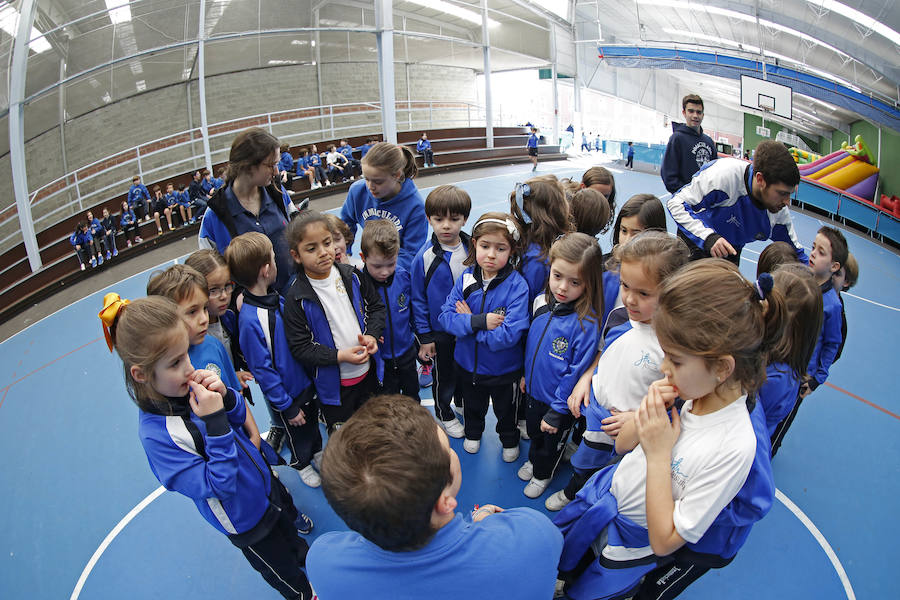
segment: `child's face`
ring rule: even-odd
[[[186,326],[190,345],[196,345],[202,343],[207,333],[209,322],[209,315],[207,307],[209,299],[205,290],[196,287],[189,295],[178,303],[178,312]]]
[[[107,209],[105,208],[102,209],[102,214],[104,218],[108,218],[109,217],[109,213]]]
[[[823,277],[831,274],[840,269],[840,264],[832,261],[832,250],[830,242],[825,235],[818,233],[815,238],[812,247],[809,260],[809,265],[816,277]]]
[[[505,235],[499,232],[485,234],[478,238],[476,242],[476,262],[481,269],[484,277],[489,278],[495,276],[499,271],[505,267],[509,259],[511,251],[511,247]]]
[[[683,400],[692,400],[706,396],[714,391],[719,384],[716,372],[712,369],[704,358],[679,352],[661,345],[664,352],[664,358],[660,369],[670,382],[674,385],[679,396]]]
[[[303,233],[303,238],[295,248],[291,248],[291,254],[295,262],[302,266],[307,276],[316,279],[324,279],[330,274],[335,258],[335,252],[331,233],[324,223],[316,222],[308,225]]]
[[[88,211],[86,215],[86,218],[88,222],[89,222],[93,221],[93,217],[92,212]]]
[[[605,198],[608,198],[612,190],[612,183],[595,183],[587,187],[599,192],[604,195]]]
[[[441,215],[433,215],[428,217],[429,222],[440,243],[449,246],[454,246],[458,244],[460,239],[460,232],[465,224],[466,219],[463,215],[455,214],[445,214]]]
[[[213,271],[209,273],[206,277],[209,295],[208,307],[209,317],[217,319],[226,312],[230,303],[233,287],[230,276],[229,270],[227,266],[220,266]]]
[[[383,282],[395,273],[398,258],[397,254],[390,256],[386,256],[377,251],[372,251],[368,256],[362,255],[363,261],[369,274],[377,281]]]
[[[170,194],[174,191],[174,187],[171,185],[167,185],[166,189],[166,193],[169,194]]]
[[[81,228],[81,232],[84,233],[85,233],[88,231],[88,227],[87,225],[83,225]]]
[[[650,323],[658,303],[658,284],[646,271],[640,262],[623,262],[620,267],[620,288],[621,298],[631,320],[643,323]]]
[[[627,217],[623,217],[621,220],[619,230],[619,244],[624,245],[644,229],[637,215]]]
[[[128,209],[128,205],[127,201],[123,201],[121,206],[124,211],[127,211]]]
[[[188,379],[194,370],[188,355],[189,341],[187,332],[184,327],[178,327],[177,332],[171,346],[164,356],[154,365],[150,384],[159,394],[169,397],[181,397],[189,393]]]
[[[342,235],[337,232],[332,232],[332,243],[334,250],[335,258],[335,262],[348,263],[349,261],[346,255],[347,250],[346,245],[346,241]]]
[[[362,169],[363,175],[366,181],[367,187],[372,196],[378,199],[390,198],[398,193],[402,186],[400,179],[400,173],[395,174],[363,164]]]
[[[564,303],[573,302],[582,296],[585,290],[584,282],[581,276],[579,266],[573,263],[560,259],[555,259],[551,265],[549,280],[549,287],[551,292],[556,300]]]

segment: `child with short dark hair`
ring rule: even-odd
[[[360,161],[353,157],[353,147],[348,143],[346,139],[342,139],[338,148],[338,152],[344,156],[347,160],[351,180],[362,175],[361,167]]]
[[[322,448],[322,440],[318,425],[318,410],[314,403],[315,389],[305,371],[291,354],[284,328],[284,299],[271,289],[278,273],[272,243],[263,233],[249,232],[233,238],[226,250],[225,257],[236,282],[244,288],[239,324],[241,348],[251,371],[262,389],[273,416],[273,425],[283,428],[285,442],[291,453],[290,466],[297,470],[302,481],[309,487],[319,487],[321,480],[312,463],[314,457]]]
[[[93,269],[104,261],[97,251],[86,222],[82,221],[77,224],[75,231],[70,237],[70,243],[74,248],[80,263],[80,268],[82,271],[86,270],[86,265],[90,264]]]
[[[410,274],[397,264],[399,249],[399,234],[392,222],[382,219],[366,221],[361,238],[361,256],[364,263],[363,274],[381,294],[386,311],[386,326],[380,345],[385,367],[383,391],[388,394],[402,394],[419,402],[419,385],[416,364],[417,349],[411,323],[412,317]]]
[[[575,231],[587,234],[593,237],[599,234],[609,224],[609,202],[603,194],[590,188],[580,188],[572,194],[569,203],[572,219],[574,223]]]
[[[298,275],[285,297],[284,326],[288,345],[293,356],[312,373],[321,409],[329,434],[339,427],[380,388],[384,363],[376,340],[382,336],[385,322],[385,308],[374,286],[352,266],[335,262],[332,238],[327,219],[316,211],[303,211],[284,230],[291,255],[298,267]]]
[[[820,228],[813,243],[809,260],[809,264],[817,283],[821,288],[823,296],[823,310],[824,318],[821,333],[808,367],[809,379],[801,390],[801,398],[813,391],[827,379],[830,367],[834,360],[841,343],[840,301],[832,283],[832,276],[847,263],[848,249],[846,238],[837,228],[824,226]]]
[[[160,217],[164,215],[167,221],[168,228],[169,232],[174,230],[171,220],[171,211],[168,207],[167,202],[163,195],[159,185],[155,185],[153,189],[154,195],[150,205],[150,212],[157,226],[158,235],[163,234]]]
[[[764,248],[759,256],[757,264],[757,274],[758,278],[762,273],[774,273],[775,269],[781,265],[790,264],[800,264],[797,259],[796,251],[792,245],[782,241],[777,241],[771,243]]]
[[[843,291],[847,291],[857,284],[859,274],[859,269],[858,262],[852,254],[848,252],[847,261],[843,267],[833,275],[832,280],[835,289],[841,304],[841,333],[842,337],[841,342],[834,360],[835,363],[840,357],[847,337],[847,323],[842,293]]]
[[[330,144],[327,149],[326,162],[329,177],[333,183],[339,183],[349,178],[354,179],[347,157],[337,151],[335,144]]]
[[[108,233],[100,219],[95,218],[90,210],[86,212],[86,221],[89,226],[90,232],[94,242],[94,246],[98,257],[102,257],[103,252],[105,249],[105,257],[107,261],[112,258],[112,251],[115,242],[111,241],[113,236]]]
[[[151,197],[145,185],[141,184],[141,178],[138,174],[132,178],[132,183],[127,195],[127,202],[129,209],[135,212],[138,222],[142,220],[150,218],[147,212],[147,209],[151,201]]]
[[[106,295],[100,316],[110,349],[114,348],[123,361],[126,389],[139,409],[139,435],[153,474],[166,489],[175,491],[191,499],[205,520],[242,551],[250,564],[274,588],[287,599],[310,598],[313,593],[303,571],[308,545],[298,534],[310,533],[313,521],[298,512],[288,491],[273,474],[262,455],[242,430],[247,411],[236,390],[226,386],[215,372],[193,367],[188,356],[189,334],[172,299],[154,296],[129,302],[112,293]]]
[[[432,365],[432,390],[435,414],[448,436],[456,438],[464,437],[464,429],[451,405],[453,399],[460,406],[461,400],[456,393],[456,364],[453,358],[456,338],[445,330],[439,319],[441,307],[465,269],[465,262],[471,241],[469,235],[462,231],[471,210],[471,198],[465,190],[452,185],[443,185],[432,189],[425,201],[425,213],[433,231],[430,240],[424,244],[413,259],[411,269],[411,285],[414,327],[420,344],[419,359]]]
[[[616,213],[615,209],[616,205],[616,188],[614,175],[607,168],[600,166],[596,166],[590,168],[583,173],[580,185],[584,188],[589,188],[598,191],[604,195],[609,203],[609,214],[610,220],[607,225],[607,228],[612,222],[612,220]]]

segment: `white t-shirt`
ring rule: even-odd
[[[442,249],[446,252],[452,252],[450,259],[449,264],[454,282],[458,279],[466,268],[463,263],[467,256],[467,252],[461,240],[456,246],[449,246],[441,244]]]
[[[620,411],[636,411],[652,382],[664,378],[660,368],[663,358],[663,352],[651,325],[631,320],[631,330],[624,333],[603,352],[592,380],[593,394],[601,406]],[[602,431],[585,431],[584,438],[594,442],[613,445],[614,439]]]
[[[223,326],[221,320],[209,323],[207,333],[219,340],[223,345],[230,361],[233,366],[234,364],[234,360],[231,352],[230,337],[227,331]]]
[[[327,279],[308,279],[324,309],[337,350],[347,349],[359,345],[358,336],[361,332],[356,314],[353,308],[350,298],[338,271],[334,265]],[[343,362],[339,364],[341,379],[350,379],[359,377],[368,372],[369,366],[368,361],[360,365]]]
[[[734,497],[743,485],[750,471],[756,453],[756,440],[746,403],[746,395],[714,413],[698,416],[690,413],[693,401],[686,402],[681,411],[681,433],[672,451],[671,473],[673,498],[675,502],[673,517],[676,532],[689,543],[695,543],[701,538],[717,516]],[[623,458],[612,479],[611,492],[617,501],[619,514],[646,528],[646,455],[639,445]],[[612,559],[632,558],[652,553],[649,546],[643,549],[629,549],[607,546],[603,550],[604,555]]]

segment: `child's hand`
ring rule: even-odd
[[[500,326],[504,321],[504,316],[499,314],[493,313],[486,313],[486,322],[487,330],[493,330]]]
[[[567,404],[570,411],[576,418],[581,418],[581,406],[589,406],[590,391],[593,374],[591,370],[581,376],[567,399]]]
[[[677,410],[671,410],[671,421],[666,411],[665,404],[660,391],[652,385],[648,391],[634,417],[639,441],[646,455],[648,460],[670,460],[672,449],[680,434],[680,416]]]
[[[652,382],[650,387],[655,387],[659,392],[664,402],[666,409],[668,409],[672,407],[676,398],[678,397],[678,389],[671,383],[667,377],[662,378],[662,379]]]
[[[540,426],[540,430],[545,433],[553,434],[557,433],[558,429],[550,425],[544,420],[542,419]]]
[[[611,437],[616,437],[624,424],[630,421],[634,418],[634,411],[627,411],[621,412],[615,409],[611,410],[612,415],[606,418],[601,421],[601,430]]]
[[[465,301],[459,300],[455,304],[457,314],[472,314],[471,309]]]
[[[217,392],[209,390],[201,384],[193,380],[189,380],[188,383],[190,388],[189,401],[192,411],[199,417],[203,417],[224,409],[223,399],[221,394]]]
[[[365,347],[369,355],[373,355],[378,352],[378,342],[373,336],[369,335],[359,334],[358,339],[359,344]]]
[[[524,376],[523,375],[520,379],[519,386],[521,393],[526,393],[526,384]]]
[[[248,387],[247,382],[254,380],[254,378],[251,372],[241,370],[236,372],[237,377],[243,389],[247,389]]]
[[[503,509],[495,505],[488,504],[480,507],[473,511],[472,516],[472,522],[475,523],[479,522],[487,516],[494,513],[503,512]]]
[[[418,353],[419,359],[426,363],[431,361],[432,357],[436,356],[436,348],[434,343],[429,343],[421,345]]]
[[[304,412],[302,408],[294,418],[288,420],[288,424],[295,426],[300,426],[306,424],[306,417]]]
[[[354,364],[363,364],[369,360],[369,355],[365,346],[359,345],[347,349],[339,350],[337,356],[338,362],[344,362]]]
[[[190,377],[191,380],[202,385],[207,389],[218,393],[224,397],[227,393],[227,388],[218,375],[212,371],[204,369],[195,369],[195,370]]]

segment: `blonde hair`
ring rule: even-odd
[[[758,295],[757,286],[746,280],[735,265],[723,259],[713,258],[690,263],[664,281],[660,291],[658,306],[653,318],[653,324],[661,347],[704,359],[710,369],[721,357],[729,355],[734,358],[734,369],[729,379],[739,383],[745,392],[754,393],[765,381],[765,369],[770,353],[783,335],[787,311],[781,291],[773,287],[762,301]]]
[[[634,237],[625,244],[615,246],[611,262],[618,268],[622,262],[639,263],[647,274],[652,278],[658,287],[668,277],[688,262],[691,252],[682,240],[667,233],[655,230],[645,230]]]
[[[363,255],[367,257],[375,250],[385,257],[398,256],[400,244],[399,235],[395,225],[391,222],[385,219],[371,219],[366,221],[363,230],[360,243],[360,248]]]
[[[856,285],[859,277],[859,265],[854,255],[848,252],[846,263],[843,266],[846,276],[845,281],[846,289],[848,290]]]
[[[193,292],[197,289],[201,290],[203,294],[208,297],[208,285],[205,277],[195,269],[187,265],[175,264],[163,271],[153,272],[147,285],[147,296],[155,295],[163,296],[178,303],[190,297]]]
[[[418,172],[414,156],[409,148],[386,142],[378,142],[373,145],[362,159],[362,164],[368,166],[385,171],[391,174],[401,173],[402,177],[410,179],[414,178]]]
[[[585,286],[582,295],[574,302],[574,309],[580,319],[588,317],[599,323],[604,312],[603,300],[602,267],[603,253],[596,238],[587,234],[579,232],[572,232],[563,236],[552,245],[549,255],[549,260],[551,268],[554,261],[558,259],[577,265],[580,278]],[[546,301],[550,302],[552,295],[548,283],[545,293]]]
[[[115,350],[122,360],[126,388],[130,397],[143,410],[157,413],[172,414],[172,408],[169,402],[153,388],[153,377],[154,367],[168,352],[179,332],[187,333],[184,323],[178,314],[178,306],[173,300],[159,296],[150,296],[132,302],[121,309],[110,330],[111,338]],[[142,383],[135,380],[131,373],[131,366],[138,366],[147,377],[147,382]]]
[[[239,285],[248,288],[256,284],[259,277],[260,269],[270,263],[273,246],[267,235],[257,232],[249,232],[233,238],[226,250],[225,258],[232,277]]]

